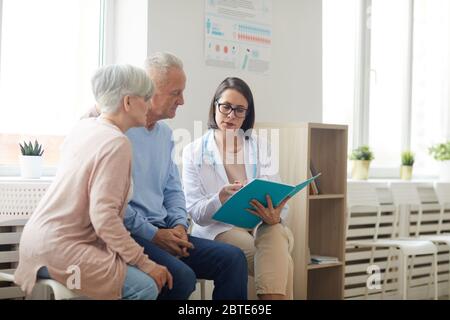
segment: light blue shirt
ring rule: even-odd
[[[143,127],[130,129],[126,133],[132,144],[133,154],[132,172],[133,180],[133,196],[127,207],[124,222],[127,229],[134,235],[151,241],[159,228],[172,228],[179,224],[188,227],[185,199],[177,166],[172,159],[172,154],[174,147],[171,129],[164,122],[157,122],[153,129],[149,130]]]

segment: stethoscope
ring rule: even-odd
[[[202,137],[202,150],[201,157],[202,161],[200,161],[199,167],[201,167],[203,162],[209,165],[213,166],[216,176],[218,175],[216,169],[217,164],[214,156],[214,152],[208,148],[209,141],[214,130],[210,129],[207,134]],[[254,160],[252,163],[253,179],[256,179],[257,175],[257,166],[258,154],[256,141],[250,136],[249,138],[251,147],[253,152]]]

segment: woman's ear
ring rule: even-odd
[[[124,109],[127,113],[128,112],[130,111],[130,96],[126,95],[125,97],[124,95],[123,102]]]

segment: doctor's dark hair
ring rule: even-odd
[[[255,120],[255,114],[254,101],[252,93],[249,87],[246,82],[239,78],[233,77],[228,77],[217,88],[213,98],[211,102],[209,113],[208,124],[208,129],[218,129],[218,126],[215,120],[216,111],[216,107],[215,103],[219,100],[224,91],[230,89],[235,90],[244,96],[247,101],[248,105],[248,112],[244,121],[240,129],[242,129],[245,134],[248,130],[253,128]],[[246,139],[250,138],[246,134]]]

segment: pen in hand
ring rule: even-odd
[[[241,182],[237,181],[236,181],[232,184],[230,184],[223,186],[219,193],[219,199],[223,205],[229,198],[243,187],[243,185]]]

